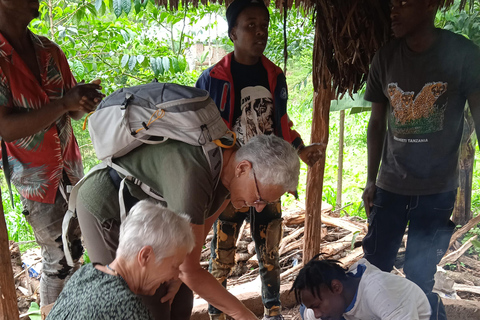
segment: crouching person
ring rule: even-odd
[[[302,268],[291,289],[295,294],[297,302],[302,304],[301,311],[304,320],[327,319],[334,319],[358,320],[362,319],[383,320],[430,320],[431,309],[427,298],[423,291],[414,283],[402,277],[382,271],[363,258],[348,271],[340,266],[338,261],[332,260],[317,260],[318,255]]]
[[[72,320],[97,319],[123,319],[136,320],[153,319],[138,295],[153,295],[161,284],[170,280],[178,278],[179,268],[185,257],[193,249],[195,240],[190,225],[190,220],[185,214],[177,214],[160,205],[146,200],[139,202],[131,209],[130,213],[120,228],[119,244],[116,253],[116,258],[109,264],[88,264],[84,266],[74,274],[61,293],[47,319],[51,320],[68,319]]]

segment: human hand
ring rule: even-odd
[[[310,145],[305,147],[299,151],[299,156],[303,162],[305,162],[308,166],[312,166],[319,160],[324,156],[324,152],[326,148],[326,144],[322,143],[313,143]]]
[[[375,181],[368,181],[362,195],[362,197],[364,204],[367,217],[369,217],[371,208],[373,207],[373,201],[376,189]]]
[[[71,112],[82,111],[88,113],[95,110],[97,106],[101,101],[105,95],[100,92],[102,88],[100,85],[102,81],[98,79],[86,84],[83,80],[74,87],[68,91],[62,99],[61,99],[63,106],[67,112]]]
[[[171,280],[166,283],[167,287],[167,292],[161,299],[161,303],[164,303],[168,301],[171,306],[172,303],[174,298],[180,287],[182,283],[183,282],[179,279],[175,279]]]

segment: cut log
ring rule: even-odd
[[[442,259],[439,264],[439,266],[443,266],[448,263],[452,263],[454,262],[468,250],[472,245],[471,241],[476,239],[478,235],[475,235],[475,236],[471,238],[466,242],[457,250],[448,254],[442,258]]]
[[[466,224],[455,232],[452,236],[450,241],[449,246],[450,247],[462,236],[467,232],[478,224],[480,223],[480,215],[478,215],[478,216],[472,219]]]
[[[325,255],[328,256],[336,255],[337,253],[350,247],[351,247],[351,243],[354,236],[354,235],[355,234],[351,233],[346,236],[332,243],[328,243],[322,246],[321,252]],[[357,236],[357,240],[360,240],[362,236]]]
[[[237,248],[238,247],[241,240],[243,238],[243,234],[247,223],[245,222],[243,222],[240,228],[236,244]]]
[[[464,256],[462,256],[457,260],[460,262],[461,262],[470,268],[473,269],[478,270],[476,271],[480,272],[480,261]]]
[[[326,215],[322,215],[322,223],[326,224],[327,225],[339,227],[352,232],[360,231],[361,232],[367,232],[367,226],[357,222],[353,222],[349,220],[345,220],[341,218],[336,218]]]
[[[235,261],[248,261],[252,256],[252,254],[240,252],[237,252],[235,255]]]
[[[350,252],[346,257],[342,258],[339,260],[343,265],[343,266],[347,268],[359,260],[363,257],[363,248],[361,247],[359,247]]]
[[[281,280],[290,275],[294,273],[299,271],[299,270],[304,266],[300,263],[295,266],[287,270],[280,274],[280,280]]]
[[[280,255],[287,252],[291,251],[295,249],[302,248],[304,243],[303,238],[292,242],[291,242],[287,245],[285,247],[283,252],[280,252]]]
[[[322,223],[330,226],[339,227],[352,232],[358,231],[366,233],[368,228],[366,224],[355,222],[341,218],[332,217],[322,212],[321,217]],[[294,225],[303,224],[305,217],[305,212],[303,212],[283,218],[286,225]]]
[[[446,275],[451,279],[455,281],[455,283],[463,284],[467,284],[470,283],[476,286],[480,286],[480,278],[475,276],[468,272],[464,272],[446,271]]]
[[[304,233],[304,227],[300,227],[293,232],[283,238],[282,239],[280,243],[280,249],[283,245],[284,246],[290,242],[290,241],[294,240],[299,236]]]
[[[457,291],[468,292],[478,294],[480,294],[480,286],[472,286],[460,284],[455,283],[453,286],[453,289]]]

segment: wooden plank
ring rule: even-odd
[[[8,239],[8,234],[5,219],[1,194],[1,187],[0,190],[0,311],[1,319],[10,320],[15,320],[19,319],[17,300],[14,283]]]

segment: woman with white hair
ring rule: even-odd
[[[272,135],[260,135],[253,138],[241,147],[222,149],[223,161],[219,181],[213,179],[210,167],[201,147],[191,145],[170,139],[160,144],[143,145],[114,161],[163,197],[168,208],[176,212],[184,212],[190,217],[191,225],[196,240],[194,249],[187,256],[180,268],[179,281],[171,281],[160,287],[153,297],[143,297],[143,300],[156,319],[189,319],[193,305],[193,295],[192,290],[211,304],[236,319],[247,320],[258,319],[242,303],[231,294],[206,270],[200,266],[200,257],[205,240],[214,222],[230,201],[235,208],[254,207],[260,213],[268,203],[276,202],[285,192],[296,190],[300,165],[297,151],[288,143],[282,139]],[[116,248],[118,229],[121,224],[119,211],[118,191],[108,170],[100,170],[88,176],[79,189],[77,201],[77,214],[84,239],[91,261],[105,264],[111,261]],[[127,181],[128,195],[123,194],[124,199],[131,198],[143,199],[148,196],[136,185]]]
[[[131,210],[127,218],[120,226],[119,244],[116,253],[116,258],[110,263],[105,265],[97,264],[88,264],[79,269],[67,283],[48,316],[47,320],[121,319],[138,320],[153,319],[138,295],[153,295],[161,284],[178,278],[179,267],[183,262],[186,255],[192,251],[195,243],[188,216],[175,213],[159,204],[144,200],[137,203]]]

